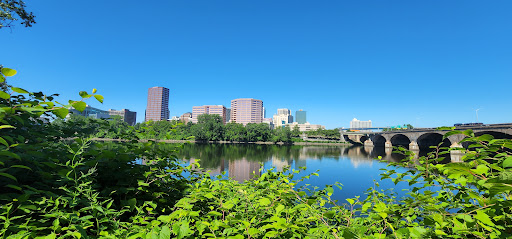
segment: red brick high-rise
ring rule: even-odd
[[[148,89],[148,98],[146,110],[145,115],[145,121],[158,121],[165,120],[169,119],[170,112],[169,111],[169,89],[162,87],[153,87]]]

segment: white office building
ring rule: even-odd
[[[365,121],[361,121],[354,118],[350,123],[350,128],[353,129],[367,128],[371,128],[372,126],[372,122],[371,120]]]

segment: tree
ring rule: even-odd
[[[247,140],[251,142],[263,141],[267,141],[270,139],[271,131],[268,124],[264,123],[254,124],[256,123],[250,123],[246,125],[247,133]]]
[[[297,125],[295,125],[292,131],[292,136],[295,137],[299,137],[301,133],[299,129],[299,126]]]
[[[36,19],[32,12],[28,13],[25,9],[26,6],[24,1],[20,0],[0,0],[0,29],[4,27],[12,27],[12,23],[16,21],[21,21],[21,24],[27,27],[32,27],[32,24],[36,23],[34,19]]]
[[[230,141],[236,141],[240,142],[248,140],[247,139],[247,131],[245,127],[241,124],[236,123],[232,122],[225,125],[224,138],[225,140]]]
[[[196,138],[196,140],[201,140],[218,141],[223,139],[224,127],[222,118],[218,115],[203,114],[198,116],[198,123],[192,126],[192,133]]]

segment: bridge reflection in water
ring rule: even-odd
[[[329,146],[294,146],[272,145],[238,144],[187,144],[180,151],[178,157],[192,163],[199,159],[202,170],[209,171],[211,175],[218,175],[225,171],[228,177],[240,182],[251,179],[260,175],[260,168],[262,163],[265,170],[272,168],[277,170],[281,170],[285,167],[290,167],[297,170],[301,167],[308,167],[308,171],[318,169],[323,170],[323,168],[310,168],[316,167],[315,161],[321,161],[332,160],[335,162],[350,162],[350,168],[355,169],[362,167],[382,167],[387,165],[376,160],[377,157],[381,156],[383,160],[390,162],[398,162],[406,157],[400,154],[392,153],[392,148],[378,147],[350,146],[351,147]],[[343,167],[343,170],[347,170],[346,163],[340,164],[334,163],[331,167]],[[425,154],[428,152],[415,152],[418,154]]]

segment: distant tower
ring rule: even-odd
[[[290,110],[285,108],[283,108],[277,110],[277,115],[276,113],[273,117],[273,123],[275,127],[284,127],[288,124],[291,124],[293,121],[293,117]]]
[[[169,89],[164,87],[153,87],[148,89],[148,98],[146,111],[145,116],[145,121],[158,121],[165,120],[169,119],[170,114],[169,109]]]
[[[305,124],[307,122],[306,117],[306,111],[303,111],[302,109],[298,111],[297,110],[295,115],[296,121],[299,124]]]
[[[231,122],[240,123],[245,125],[249,123],[262,123],[263,119],[263,102],[260,100],[249,98],[242,98],[238,99],[231,100]]]

